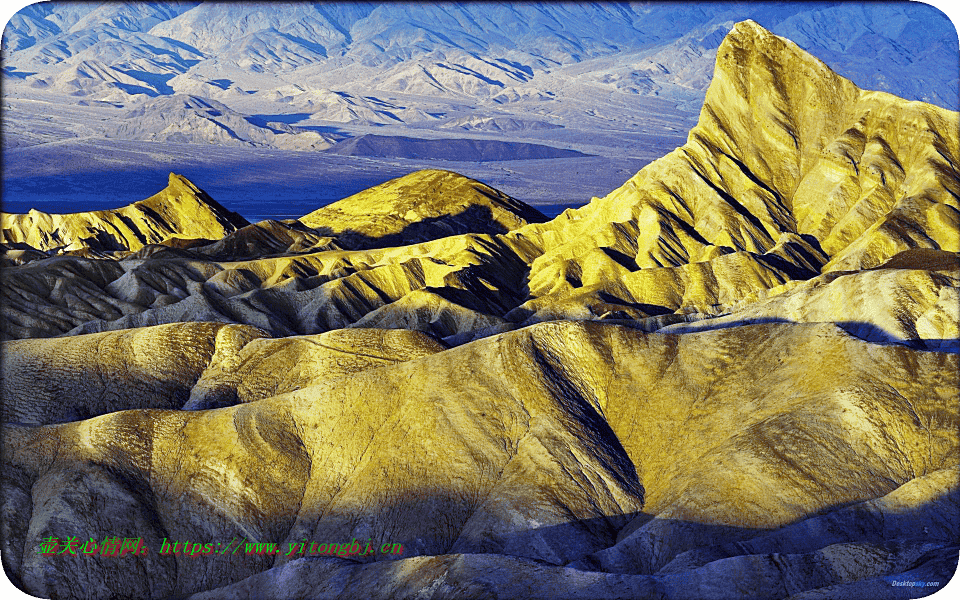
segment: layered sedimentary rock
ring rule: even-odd
[[[750,21],[736,25],[718,50],[717,68],[697,126],[692,129],[685,145],[645,168],[618,190],[547,224],[527,227],[514,235],[536,243],[544,252],[531,264],[529,309],[549,311],[553,299],[577,295],[580,304],[598,301],[602,295],[616,299],[626,308],[653,304],[670,310],[689,308],[702,312],[714,305],[725,309],[752,292],[823,272],[876,267],[902,250],[924,248],[954,252],[960,251],[960,187],[957,113],[926,104],[906,101],[883,93],[862,91],[787,40],[772,35]]]
[[[212,323],[183,323],[58,339],[23,339],[4,344],[2,365],[3,421],[30,424],[44,424],[78,420],[105,413],[137,408],[181,408],[214,356],[233,355],[250,340],[267,335],[253,327]]]
[[[669,325],[663,328],[663,332],[692,331],[774,321],[795,322],[834,322],[859,338],[882,343],[904,343],[915,347],[960,352],[958,326],[960,319],[960,263],[956,254],[939,251],[929,251],[920,255],[933,258],[927,262],[915,259],[918,251],[906,251],[880,267],[861,271],[832,271],[803,282],[792,281],[778,289],[764,291],[744,301],[741,309],[719,317]]]
[[[250,334],[243,330],[229,330],[233,343],[220,345],[191,391],[189,399],[182,407],[187,410],[197,410],[257,401],[311,386],[321,385],[338,378],[346,377],[367,369],[390,365],[441,352],[447,348],[434,338],[419,332],[400,329],[342,329],[311,336],[299,336],[277,339],[262,338],[250,339]]]
[[[35,595],[60,597],[331,598],[736,598],[917,597],[931,589],[891,586],[892,580],[946,583],[955,568],[960,541],[958,362],[958,114],[857,88],[790,43],[748,22],[737,25],[718,50],[717,70],[698,125],[685,145],[644,169],[614,193],[544,224],[526,205],[472,180],[439,170],[413,173],[293,221],[266,221],[213,236],[188,234],[110,252],[80,240],[91,256],[41,252],[39,226],[3,271],[3,564],[16,584]],[[107,536],[142,537],[150,553],[120,558],[39,554],[37,544],[50,536],[100,540]],[[310,553],[311,545],[354,541],[376,550],[365,556]],[[164,540],[212,545],[204,556],[161,551]],[[278,543],[279,554],[245,553],[245,543]]]
[[[517,304],[522,284],[522,260],[494,234],[544,219],[538,211],[479,182],[445,171],[420,171],[320,209],[301,221],[265,221],[236,229],[212,242],[195,231],[189,236],[143,246],[136,251],[97,252],[104,260],[75,256],[17,256],[20,265],[6,270],[3,308],[6,338],[40,337],[70,332],[82,333],[184,321],[216,321],[256,325],[278,335],[317,333],[353,324],[368,313],[422,289],[452,306],[448,312],[462,313],[443,335],[455,334],[479,321],[488,324]],[[395,306],[396,322],[419,322],[419,318],[401,305]],[[388,248],[393,242],[429,240],[426,244]],[[413,328],[430,331],[430,319]],[[400,217],[383,217],[391,210],[399,211]]]

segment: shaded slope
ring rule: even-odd
[[[341,249],[333,236],[323,234],[296,221],[286,221],[266,220],[254,224],[248,225],[228,234],[219,240],[205,243],[191,243],[189,256],[198,259],[236,261],[274,256],[315,252],[327,249]]]
[[[459,290],[468,296],[470,308],[494,315],[504,314],[522,300],[521,289],[525,266],[501,241],[486,234],[450,237],[413,246],[361,251],[331,251],[230,262],[214,262],[195,255],[162,257],[144,260],[134,257],[119,261],[56,257],[9,269],[4,274],[4,335],[9,338],[44,337],[66,333],[84,333],[182,321],[215,321],[256,325],[276,335],[316,333],[348,326],[373,310],[396,301],[417,290],[429,288]]]

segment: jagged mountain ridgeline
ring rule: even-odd
[[[694,97],[709,84],[716,47],[734,23],[753,15],[764,27],[791,38],[864,86],[956,109],[955,33],[947,17],[919,3],[890,3],[882,8],[840,2],[751,4],[707,1],[691,6],[650,3],[578,3],[527,2],[509,5],[392,3],[282,3],[274,7],[256,3],[181,2],[141,6],[112,3],[102,5],[50,2],[27,7],[15,14],[3,33],[4,82],[26,97],[46,93],[66,93],[91,102],[134,103],[151,115],[157,98],[192,95],[231,105],[267,100],[311,111],[324,120],[374,124],[443,120],[454,125],[456,108],[434,99],[478,100],[507,105],[525,96],[557,97],[569,92],[590,94],[595,84],[605,91],[676,98]],[[173,119],[161,124],[143,118],[141,129],[160,133]],[[880,57],[885,63],[881,73],[866,57]],[[239,139],[248,132],[235,130]]]
[[[3,215],[2,561],[10,579],[29,594],[61,598],[836,598],[913,598],[935,592],[952,578],[960,551],[960,404],[960,114],[936,106],[861,89],[788,40],[747,21],[736,24],[717,47],[716,66],[698,121],[682,146],[643,168],[617,190],[550,220],[531,206],[478,181],[444,170],[415,171],[293,219],[248,223],[180,175],[171,174],[166,190],[123,208],[88,213]],[[43,539],[140,538],[150,551],[117,558],[39,552]],[[310,546],[354,541],[370,553],[311,553]],[[211,545],[195,556],[161,551],[170,540]]]

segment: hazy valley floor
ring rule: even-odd
[[[9,212],[25,212],[31,208],[56,213],[118,208],[133,198],[146,197],[163,187],[171,169],[205,185],[205,190],[250,220],[296,218],[320,207],[396,177],[424,168],[448,169],[485,182],[537,207],[584,205],[595,195],[605,195],[648,163],[681,145],[695,115],[688,113],[684,119],[655,117],[645,129],[635,125],[632,130],[570,129],[542,133],[452,134],[448,131],[413,130],[401,127],[361,127],[331,123],[323,128],[349,134],[412,135],[441,140],[496,140],[508,143],[531,143],[579,150],[587,157],[485,161],[464,159],[449,151],[444,160],[396,157],[350,156],[321,152],[106,139],[84,136],[71,121],[49,121],[50,102],[4,99],[3,208]],[[112,118],[117,109],[75,107],[76,123]],[[46,131],[46,137],[17,145],[21,132]],[[645,109],[642,104],[633,108],[635,119],[642,119]]]

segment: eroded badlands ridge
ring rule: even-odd
[[[790,43],[747,21],[736,26],[718,50],[717,69],[698,124],[685,145],[647,167],[611,195],[545,223],[536,211],[480,183],[441,170],[413,173],[295,220],[241,224],[212,236],[218,206],[188,181],[171,177],[200,208],[174,232],[138,221],[124,234],[109,233],[107,217],[80,215],[70,244],[41,245],[55,234],[40,221],[13,220],[5,239],[18,244],[3,272],[3,562],[16,583],[33,594],[58,597],[371,598],[724,598],[915,597],[930,590],[890,586],[890,580],[947,581],[960,549],[958,477],[958,239],[960,186],[957,113],[857,88]],[[39,555],[34,548],[45,536],[97,538],[141,536],[154,551],[164,538],[223,543],[236,539],[284,543],[357,539],[403,543],[404,555],[367,558],[148,555],[118,559]]]
[[[173,241],[182,237],[218,239],[249,223],[241,216],[226,209],[185,178],[171,174],[168,187],[152,197],[119,209],[69,214],[48,214],[34,210],[26,214],[2,213],[2,243],[18,250],[61,251],[77,251],[82,255],[96,256],[117,251],[136,251],[146,245]]]
[[[926,289],[916,310],[946,310],[946,316],[929,315],[935,330],[902,321],[890,331],[889,320],[918,318],[898,310],[898,294],[868,310],[830,318],[838,322],[866,321],[905,341],[956,338],[950,305],[956,295],[955,254],[960,248],[958,113],[880,93],[862,91],[792,44],[747,21],[736,26],[720,47],[716,73],[698,123],[685,145],[647,167],[613,193],[544,224],[536,211],[480,183],[437,170],[411,174],[289,222],[267,221],[240,229],[213,243],[187,242],[113,252],[116,261],[57,259],[35,261],[7,272],[4,312],[6,338],[50,336],[192,320],[243,323],[259,326],[276,335],[312,334],[351,325],[412,328],[462,340],[548,319],[653,318],[647,329],[672,321],[730,313],[745,303],[786,292],[801,282],[824,276],[833,297],[857,296],[864,289],[837,275],[881,265],[902,251],[918,248],[946,252],[931,284],[926,267],[901,276]],[[12,241],[47,235],[20,228],[5,234]],[[200,218],[189,237],[205,238],[210,225]]]

